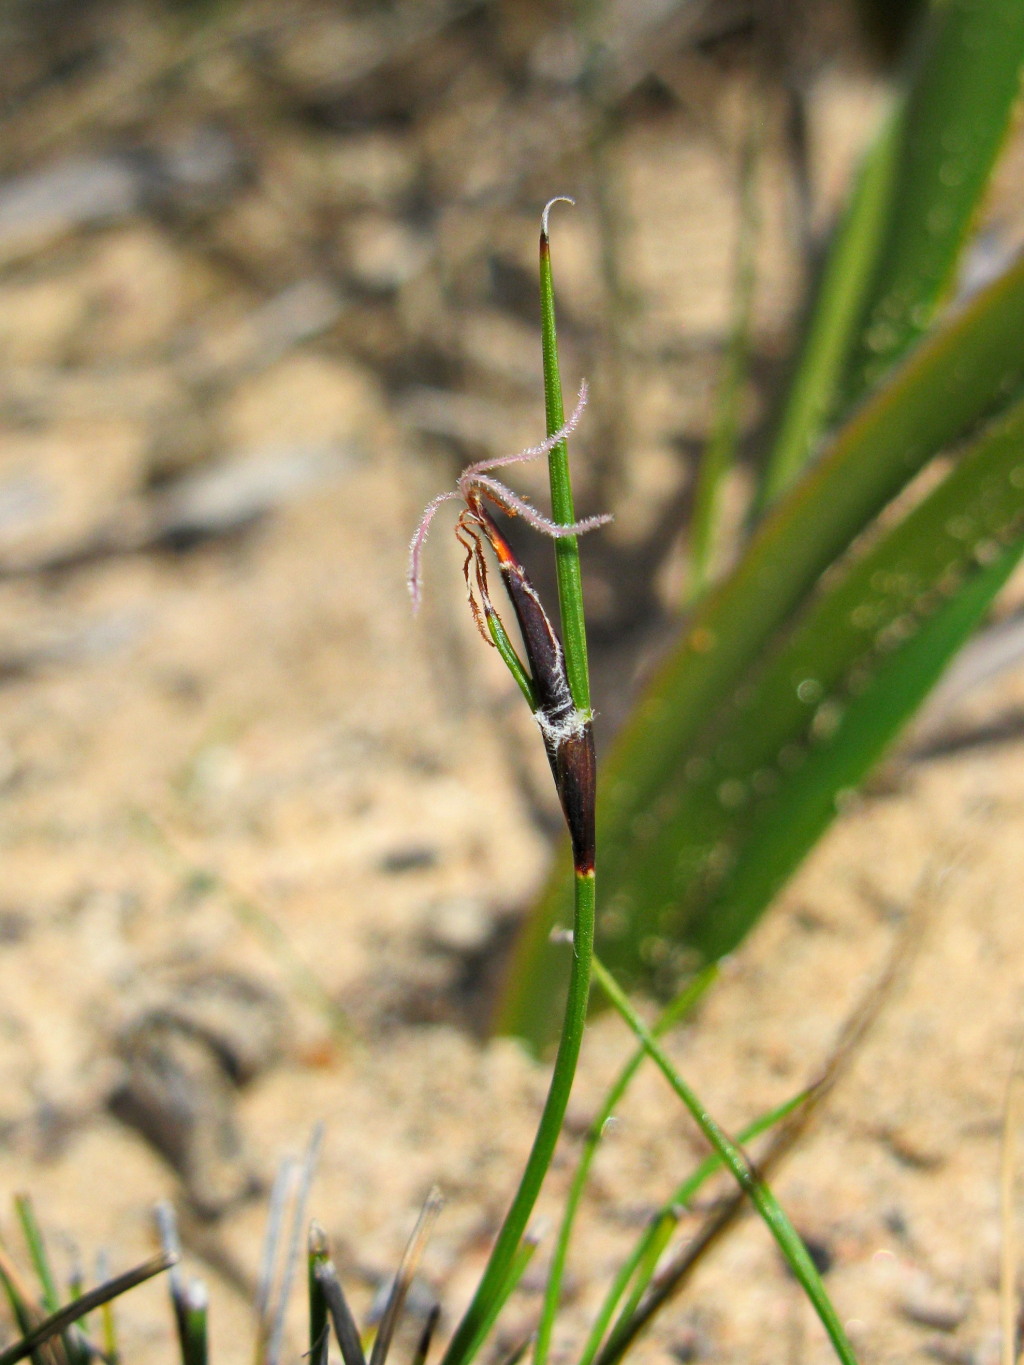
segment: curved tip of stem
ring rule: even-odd
[[[575,207],[575,200],[567,196],[556,196],[548,201],[543,210],[542,215],[542,226],[541,230],[542,240],[547,240],[549,233],[549,216],[552,206],[557,203],[563,202]]]

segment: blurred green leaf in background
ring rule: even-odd
[[[598,951],[621,980],[670,992],[692,967],[734,949],[929,691],[1024,553],[1024,261],[1019,260],[962,307],[941,311],[955,288],[965,246],[1017,104],[1024,61],[1024,6],[1017,0],[947,0],[927,13],[889,113],[865,155],[818,281],[752,504],[750,537],[731,570],[696,603],[678,643],[644,691],[603,766],[598,836],[602,890],[598,916]],[[549,946],[549,933],[572,902],[565,869],[557,872],[521,937],[498,1025],[543,1047],[565,972],[564,951]],[[926,495],[899,497],[921,472],[935,465]]]

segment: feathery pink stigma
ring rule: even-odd
[[[439,506],[447,500],[459,500],[463,497],[460,492],[452,491],[437,495],[427,506],[410,542],[407,581],[412,600],[413,612],[418,612],[421,599],[422,567],[422,552],[431,522]]]
[[[587,403],[588,391],[585,379],[581,384],[575,408],[563,426],[543,441],[514,454],[471,464],[460,475],[456,490],[437,495],[427,506],[410,542],[408,581],[414,612],[418,611],[421,599],[422,569],[422,553],[430,525],[439,506],[448,500],[462,500],[470,511],[484,498],[512,516],[520,516],[537,531],[554,538],[580,534],[611,521],[610,514],[597,515],[568,524],[557,523],[543,514],[497,479],[491,478],[486,471],[529,460],[547,454],[576,430]]]

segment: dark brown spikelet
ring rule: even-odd
[[[549,743],[548,751],[556,786],[569,831],[572,845],[574,868],[577,874],[589,874],[594,872],[596,837],[595,823],[596,761],[592,724],[588,719],[579,733],[563,739],[554,752]]]
[[[596,762],[591,717],[576,707],[568,681],[563,648],[537,592],[501,532],[481,505],[472,507],[474,518],[491,544],[522,635],[536,700],[535,717],[542,733],[557,792],[570,835],[575,870],[579,874],[593,872],[595,857]]]

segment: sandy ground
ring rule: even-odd
[[[578,191],[582,206],[556,224],[568,373],[593,375],[596,401],[578,445],[584,503],[614,506],[618,523],[589,562],[599,709],[610,729],[647,654],[663,637],[679,577],[676,540],[652,554],[647,536],[685,488],[728,318],[736,114],[746,68],[642,47],[642,78],[618,93],[616,137],[580,171],[580,105],[557,80],[568,32],[531,6],[404,7],[385,30],[365,8],[227,6],[192,26],[143,6],[99,6],[44,46],[7,15],[8,116],[0,199],[0,1172],[4,1240],[17,1245],[7,1197],[30,1189],[62,1269],[105,1248],[115,1270],[153,1251],[155,1201],[176,1201],[190,1268],[211,1284],[214,1358],[225,1365],[251,1356],[251,1295],[274,1170],[325,1125],[311,1203],[361,1313],[396,1262],[422,1199],[436,1181],[447,1199],[422,1267],[451,1324],[472,1288],[530,1139],[548,1073],[510,1041],[482,1036],[509,929],[543,882],[557,821],[542,751],[515,689],[472,632],[452,540],[439,526],[429,545],[425,612],[413,623],[404,584],[406,544],[421,507],[469,459],[536,440],[541,413],[532,276],[537,208],[551,192]],[[1000,1145],[1007,1087],[1022,1029],[1023,675],[1006,673],[963,697],[835,827],[669,1050],[720,1121],[735,1128],[811,1081],[850,1016],[902,951],[879,1021],[777,1184],[867,1362],[997,1360]],[[636,1359],[824,1362],[828,1345],[762,1228],[747,1217],[636,1349]],[[649,1215],[702,1154],[697,1136],[658,1076],[642,1072],[603,1148],[580,1228],[555,1349],[568,1361],[615,1267]],[[755,434],[800,276],[782,151],[768,151],[757,373],[747,417]],[[826,59],[818,56],[812,157],[823,215],[878,98],[861,71]],[[590,1117],[630,1045],[620,1023],[602,1016],[590,1028],[565,1138],[539,1214],[555,1217]],[[601,330],[611,287],[598,268],[594,165],[616,186],[623,266],[620,355]],[[125,1360],[171,1358],[165,1288],[152,1284],[121,1303]],[[498,1334],[510,1348],[538,1312],[544,1248]],[[1013,240],[1013,147],[991,222]],[[284,1356],[304,1350],[296,1310]],[[79,53],[60,80],[46,64]],[[685,1241],[710,1199],[679,1224]]]

